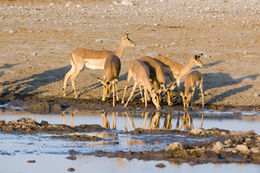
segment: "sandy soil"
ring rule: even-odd
[[[69,53],[76,48],[81,47],[86,48],[116,50],[121,37],[124,32],[130,32],[129,36],[138,45],[134,48],[127,47],[122,60],[122,67],[119,88],[123,88],[129,63],[134,59],[147,55],[154,56],[161,54],[183,64],[187,63],[190,57],[196,53],[202,52],[206,54],[201,60],[206,64],[204,68],[195,68],[203,73],[205,80],[204,85],[206,96],[206,104],[238,106],[260,106],[260,79],[259,75],[260,61],[260,5],[258,0],[227,0],[227,2],[211,0],[207,1],[201,0],[186,0],[182,1],[174,0],[151,0],[147,1],[135,0],[130,1],[112,0],[88,0],[74,1],[52,0],[8,0],[0,3],[0,81],[1,94],[6,98],[12,94],[26,95],[30,94],[39,97],[53,96],[58,97],[62,96],[63,77],[70,68]],[[85,70],[81,72],[76,80],[76,85],[81,99],[101,99],[102,88],[95,78],[103,76],[103,70]],[[68,98],[73,98],[73,94],[69,94]],[[123,2],[129,2],[128,6]],[[70,85],[67,91],[71,91]]]

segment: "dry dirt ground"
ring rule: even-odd
[[[259,107],[260,102],[260,3],[256,0],[217,0],[146,0],[78,0],[74,1],[54,0],[0,0],[0,85],[2,97],[7,97],[14,94],[44,97],[52,96],[57,98],[62,96],[63,77],[70,68],[69,53],[76,48],[86,48],[116,50],[123,33],[129,32],[129,37],[136,42],[136,47],[127,47],[121,60],[122,64],[121,75],[119,85],[121,96],[129,63],[134,59],[147,55],[154,56],[160,54],[185,65],[194,54],[201,52],[207,55],[201,59],[205,63],[205,68],[195,68],[203,73],[206,104]],[[95,78],[103,76],[103,70],[89,70],[83,69],[76,80],[76,87],[81,95],[80,99],[101,99],[102,88]],[[70,83],[67,92],[72,91]],[[74,98],[72,93],[67,98]],[[197,96],[196,102],[201,103]]]

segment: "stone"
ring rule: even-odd
[[[157,163],[159,164],[154,165],[159,168],[163,168],[167,166],[166,165],[162,163]]]
[[[250,153],[250,151],[246,145],[238,145],[234,148],[236,149],[241,152],[241,153],[246,154]]]
[[[133,6],[134,5],[131,1],[127,0],[122,0],[121,3],[123,5],[129,6]]]
[[[17,30],[9,29],[8,33],[11,34],[13,34],[17,32]]]
[[[217,153],[219,153],[223,148],[223,144],[222,143],[218,141],[219,142],[216,142],[213,146],[212,150]]]
[[[255,147],[254,147],[250,149],[251,152],[256,154],[260,153],[260,152],[259,148]]]
[[[183,143],[178,142],[174,142],[174,143],[169,145],[166,150],[166,151],[170,151],[183,150],[184,148],[182,144]]]
[[[192,134],[197,135],[203,135],[204,133],[205,132],[201,129],[197,128],[193,129],[189,132]]]

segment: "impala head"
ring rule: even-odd
[[[151,93],[152,101],[156,107],[157,109],[161,109],[160,105],[160,101],[158,95],[155,90],[156,89],[152,89],[150,95]]]
[[[197,65],[201,67],[205,66],[204,65],[200,59],[201,56],[203,56],[203,53],[198,54],[194,55],[192,59],[193,59],[193,62]]]
[[[104,91],[105,97],[109,97],[110,95],[111,89],[111,85],[119,80],[117,78],[110,81],[106,81],[99,78],[97,78],[103,85],[104,89],[105,93]]]
[[[187,95],[185,95],[181,90],[180,94],[182,98],[184,110],[187,111],[189,109],[189,105],[191,98],[191,93],[190,93]]]
[[[136,45],[134,41],[130,40],[128,36],[130,34],[126,33],[122,36],[122,40],[125,46],[135,47]]]

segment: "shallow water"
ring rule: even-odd
[[[90,113],[70,110],[59,114],[53,114],[43,115],[27,113],[15,112],[4,113],[0,114],[0,120],[10,121],[24,117],[29,117],[35,119],[39,122],[45,120],[52,124],[65,124],[73,126],[84,124],[99,124],[106,128],[116,128],[106,133],[99,132],[87,133],[89,135],[100,136],[106,140],[89,142],[87,141],[74,141],[63,139],[54,139],[50,137],[59,134],[44,133],[40,133],[32,135],[27,135],[0,133],[0,151],[1,167],[0,172],[66,172],[68,168],[72,167],[76,169],[76,172],[83,172],[86,170],[93,172],[104,172],[105,169],[111,172],[152,172],[171,171],[186,172],[189,170],[193,172],[208,172],[213,170],[216,172],[230,172],[230,168],[234,172],[260,172],[260,166],[251,164],[240,165],[236,164],[207,164],[191,166],[185,163],[180,165],[175,163],[170,163],[166,161],[142,161],[134,159],[132,160],[90,156],[85,155],[100,150],[111,152],[121,151],[156,151],[164,149],[171,143],[178,141],[185,143],[208,142],[213,139],[207,137],[201,138],[186,138],[180,135],[168,134],[160,134],[154,135],[150,134],[132,135],[121,133],[127,130],[130,131],[138,127],[148,129],[163,129],[161,128],[188,130],[192,128],[202,128],[207,129],[215,127],[230,130],[254,130],[260,134],[260,128],[259,124],[260,120],[258,115],[233,114],[220,114],[219,112],[215,114],[211,111],[202,114],[194,112],[187,114],[179,112],[168,114],[137,112],[133,113]],[[73,161],[65,159],[69,154],[69,150],[73,150],[78,151],[77,160]],[[154,166],[158,163],[164,163],[167,167],[161,169]],[[36,163],[27,163],[27,160],[36,160]],[[11,166],[15,162],[16,167]]]
[[[56,155],[50,154],[34,155],[30,154],[24,155],[19,154],[12,156],[0,155],[1,164],[1,168],[0,173],[16,172],[23,173],[35,172],[40,173],[53,172],[58,173],[62,173],[67,172],[68,168],[74,168],[76,173],[90,172],[101,173],[105,172],[122,173],[120,172],[129,173],[133,172],[138,173],[163,172],[176,172],[180,173],[193,172],[208,173],[209,171],[212,173],[231,173],[229,172],[244,173],[248,172],[253,173],[258,173],[260,170],[260,166],[252,164],[207,164],[190,166],[189,164],[185,163],[182,164],[172,163],[165,161],[144,161],[135,159],[129,160],[121,158],[112,158],[89,156],[77,156],[77,160],[70,160],[66,159],[67,155]],[[154,166],[159,163],[163,163],[166,167],[160,169]],[[35,163],[27,163],[27,160],[35,160]]]

